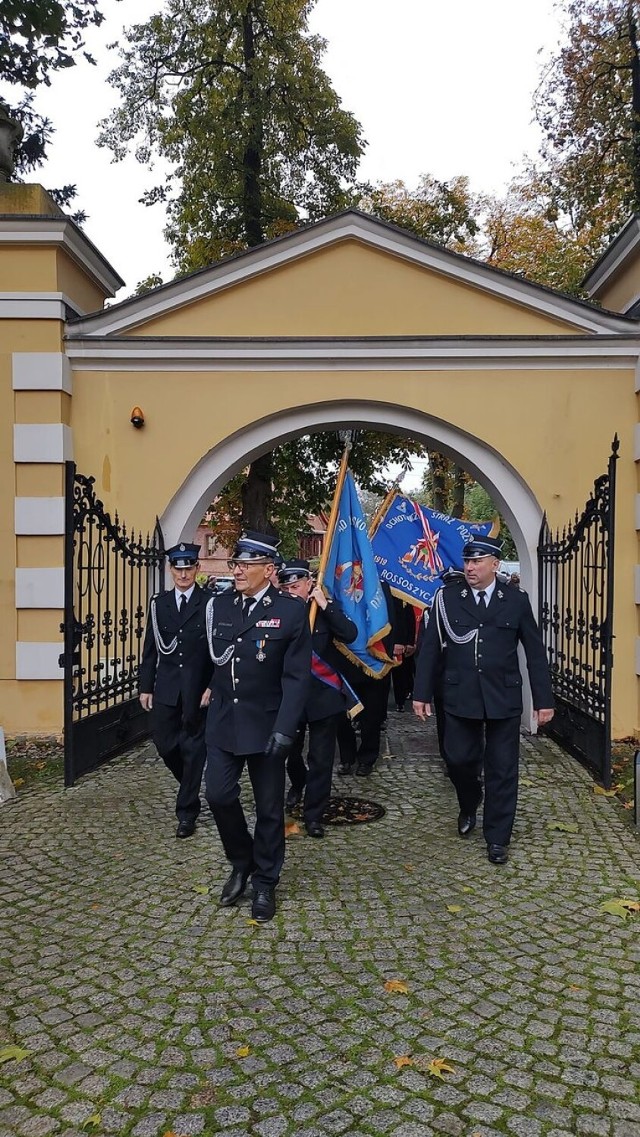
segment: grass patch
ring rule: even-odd
[[[26,789],[39,785],[46,785],[54,783],[61,785],[64,777],[64,750],[62,741],[57,736],[31,736],[19,735],[5,739],[8,772],[18,793]]]

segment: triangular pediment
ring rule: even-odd
[[[281,337],[326,338],[371,337],[529,337],[629,331],[634,325],[627,320],[443,249],[361,213],[349,211],[201,271],[69,325],[69,338],[114,337],[199,339]]]

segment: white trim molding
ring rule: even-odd
[[[72,381],[70,364],[67,356],[57,352],[24,352],[12,354],[12,382],[14,390],[47,391],[62,391],[72,395]]]
[[[640,461],[640,423],[634,425],[634,461]]]
[[[16,641],[16,679],[21,680],[56,680],[62,682],[63,672],[59,665],[59,658],[63,649],[63,644],[61,639],[59,642],[42,642]]]
[[[635,601],[636,605],[640,605],[640,565],[636,565],[634,575],[635,597]]]
[[[633,328],[633,322],[616,314],[604,311],[462,255],[451,252],[357,210],[350,210],[311,225],[154,290],[141,297],[134,297],[73,323],[68,330],[70,336],[93,334],[115,334],[129,331],[152,319],[239,284],[341,242],[353,240],[422,268],[432,270],[444,276],[562,322],[584,332],[623,332]]]
[[[65,531],[65,500],[63,496],[55,497],[15,497],[15,532],[16,536],[29,535],[63,535]]]
[[[640,355],[640,333],[626,336],[504,337],[412,337],[335,339],[239,338],[153,338],[136,337],[115,339],[87,337],[67,340],[66,349],[73,371],[131,370],[148,371],[224,371],[243,370],[262,371],[375,370],[535,370],[636,369]]]
[[[20,319],[55,320],[63,322],[67,317],[67,306],[77,312],[77,307],[62,292],[46,292],[42,293],[26,292],[0,292],[0,319]]]
[[[71,427],[58,423],[47,424],[14,424],[14,463],[61,463],[73,458],[73,440]]]
[[[108,296],[113,296],[125,283],[78,226],[68,218],[33,216],[26,217],[4,215],[0,223],[0,244],[33,245],[48,245],[61,247]]]
[[[635,672],[637,676],[640,676],[640,637],[636,637],[635,663]]]
[[[58,568],[15,568],[15,609],[64,609],[64,567]]]

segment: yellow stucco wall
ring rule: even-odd
[[[83,269],[71,259],[64,250],[58,250],[56,263],[58,290],[65,294],[81,313],[89,313],[102,309],[107,293],[98,286],[93,280],[89,279]]]
[[[517,305],[355,241],[346,240],[330,248],[314,252],[294,262],[151,321],[134,330],[134,335],[287,336],[467,335],[496,334],[505,335],[568,334],[573,330],[566,324]]]
[[[612,279],[597,293],[598,302],[604,307],[612,311],[623,312],[640,298],[640,261],[639,257],[633,257],[623,264]]]
[[[11,352],[61,351],[63,327],[55,321],[2,320],[0,353],[0,476],[17,496],[46,496],[62,494],[62,466],[12,464],[12,423],[70,422],[77,469],[96,478],[96,493],[131,529],[149,531],[202,457],[250,424],[321,402],[350,402],[378,408],[391,405],[424,415],[426,439],[429,420],[437,419],[474,438],[514,469],[553,523],[562,525],[583,505],[595,478],[604,470],[614,432],[621,434],[621,459],[618,465],[614,698],[614,735],[636,733],[640,723],[635,657],[638,620],[633,581],[639,559],[634,517],[637,488],[633,433],[638,417],[633,368],[549,369],[372,370],[194,371],[75,369],[72,394],[11,391]],[[136,327],[133,336],[270,336],[327,337],[458,336],[542,336],[574,334],[571,324],[352,240],[347,240]],[[14,569],[52,567],[62,564],[62,538],[15,538],[13,493],[0,495],[0,538],[5,557],[0,572],[0,611],[7,634],[0,637],[0,722],[7,730],[60,731],[62,723],[61,682],[15,682],[15,642],[57,641],[58,610],[15,610]],[[92,301],[92,284],[60,253],[52,260],[49,250],[21,261],[20,249],[5,248],[0,257],[0,280],[11,278],[12,264],[34,291],[59,290]],[[128,419],[135,403],[143,408],[147,425],[134,431]],[[48,283],[53,262],[55,284]]]
[[[109,510],[115,510],[137,529],[152,530],[156,514],[160,515],[199,459],[229,435],[281,410],[325,400],[358,400],[418,409],[473,435],[503,456],[528,484],[553,525],[563,525],[584,503],[594,480],[604,469],[614,433],[634,421],[636,406],[633,371],[494,371],[395,372],[231,373],[100,373],[75,373],[73,423],[78,467],[96,474],[96,490]],[[616,657],[614,697],[616,735],[633,733],[640,721],[635,670],[636,609],[633,592],[633,573],[637,557],[637,540],[633,521],[636,483],[631,426],[622,440],[622,458],[618,464],[618,527],[616,553]],[[128,422],[132,403],[142,406],[147,421],[143,431],[135,431]],[[185,409],[181,424],[175,407],[178,394]],[[99,390],[99,417],[95,412]]]

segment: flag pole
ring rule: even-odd
[[[325,572],[334,536],[338,518],[340,499],[347,472],[350,452],[353,446],[354,431],[344,432],[345,440],[345,446],[342,456],[334,493],[317,576],[317,586],[322,587]],[[311,632],[314,628],[317,612],[317,603],[314,599],[310,604],[309,619]]]
[[[371,540],[394,498],[399,491],[399,485],[396,481],[390,488],[381,504],[378,507],[373,517],[369,528],[368,535]]]

